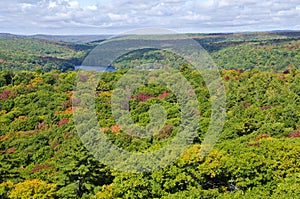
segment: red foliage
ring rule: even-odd
[[[270,106],[263,106],[265,107],[261,107],[260,110],[267,110],[273,108]]]
[[[39,164],[35,166],[31,171],[33,173],[44,170],[52,168],[51,167],[51,165],[49,164],[39,165]]]
[[[64,118],[60,120],[58,124],[60,126],[61,126],[68,123],[69,121],[69,119],[68,118]]]
[[[223,77],[226,79],[224,80],[228,80],[226,81],[230,80],[230,77],[228,76]]]
[[[242,104],[245,108],[249,107],[251,104],[247,102],[243,101]]]
[[[288,138],[295,138],[300,137],[300,132],[299,131],[297,132],[292,132],[287,136],[285,137]]]
[[[0,92],[0,99],[4,100],[4,101],[9,99],[12,95],[12,91],[10,90],[3,90],[1,94]]]
[[[59,145],[57,143],[53,145],[52,144],[51,148],[54,149]]]
[[[138,94],[139,95],[133,96],[130,98],[137,99],[138,102],[145,102],[149,99],[153,98],[154,96],[151,94],[140,93]],[[157,98],[162,99],[169,95],[165,89],[164,92],[161,94],[157,96]]]
[[[136,96],[131,97],[134,98],[138,100],[138,102],[144,102],[151,98],[153,98],[153,95],[149,94],[140,93]]]
[[[15,152],[17,149],[18,148],[13,147],[6,150],[7,155],[8,154],[11,154]]]
[[[162,99],[169,95],[165,89],[163,93],[163,94],[160,95],[156,98]]]

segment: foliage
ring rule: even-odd
[[[262,70],[284,70],[288,68],[298,67],[298,64],[300,60],[299,41],[289,41],[280,43],[264,42],[259,41],[257,42],[249,42],[234,46],[225,48],[219,51],[212,53],[212,56],[217,65],[221,68],[228,69],[234,68],[243,69],[249,69],[258,68]]]
[[[2,183],[0,186],[3,191],[4,188],[5,195],[2,195],[3,198],[18,199],[29,199],[27,198],[37,199],[41,198],[48,199],[54,199],[55,197],[56,185],[54,184],[48,184],[42,181],[36,179],[34,180],[29,180],[15,184],[14,184],[10,182]]]
[[[74,69],[74,65],[79,65],[86,53],[86,51],[80,50],[74,50],[73,46],[68,44],[50,41],[44,40],[33,39],[25,38],[0,38],[0,70],[10,70],[14,71],[19,70],[39,70],[48,71],[56,69],[57,70],[65,71],[69,69]]]
[[[297,35],[262,34],[230,35],[192,35],[211,48],[212,55],[222,67],[228,68],[220,71],[225,87],[227,97],[226,118],[222,134],[213,150],[204,159],[199,156],[204,138],[210,123],[211,111],[211,98],[200,71],[194,71],[191,66],[172,54],[155,50],[147,50],[126,55],[115,63],[117,67],[125,69],[110,73],[103,73],[97,86],[95,99],[97,115],[100,127],[111,142],[119,147],[128,151],[143,153],[160,149],[169,143],[180,129],[181,119],[181,108],[175,93],[166,86],[151,82],[136,89],[128,99],[129,103],[120,104],[128,109],[135,124],[145,128],[151,121],[153,104],[163,107],[166,118],[160,129],[156,129],[153,135],[143,138],[127,133],[122,126],[115,122],[111,109],[111,99],[116,83],[127,72],[126,67],[144,63],[147,70],[176,61],[176,71],[184,76],[190,83],[193,88],[188,93],[195,93],[199,102],[197,111],[200,115],[198,133],[189,148],[181,157],[166,167],[151,172],[137,173],[118,172],[106,166],[91,155],[77,135],[72,114],[80,100],[73,95],[74,82],[77,76],[75,71],[62,72],[57,70],[47,72],[36,70],[29,71],[3,70],[11,67],[30,68],[35,61],[37,66],[42,66],[45,70],[56,69],[64,69],[50,60],[54,67],[48,67],[46,63],[39,63],[37,56],[49,56],[64,60],[82,58],[86,51],[75,51],[68,44],[28,39],[0,40],[0,50],[2,58],[0,77],[0,198],[299,198],[300,138],[300,74],[297,68],[298,62],[298,44]],[[252,64],[262,66],[263,70],[251,69]],[[89,81],[89,76],[80,75],[81,81]],[[272,66],[277,72],[264,70]],[[20,52],[25,48],[29,48],[25,53]],[[151,61],[157,65],[148,65]]]

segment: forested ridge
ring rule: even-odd
[[[169,88],[153,83],[139,87],[130,98],[130,111],[132,120],[143,127],[150,122],[149,110],[152,104],[159,104],[165,109],[167,119],[162,129],[149,138],[140,138],[128,135],[116,124],[112,115],[110,102],[114,87],[118,81],[130,68],[142,63],[159,63],[167,66],[173,63],[177,72],[189,80],[198,99],[200,118],[197,134],[189,148],[181,157],[168,166],[152,172],[134,173],[117,171],[105,165],[91,155],[80,139],[75,127],[73,113],[76,109],[73,103],[77,100],[74,96],[74,85],[79,73],[72,68],[87,55],[95,44],[78,44],[19,38],[10,38],[0,39],[0,118],[0,198],[161,198],[298,198],[300,194],[299,186],[300,182],[300,93],[299,48],[298,33],[288,33],[268,34],[262,33],[245,35],[191,35],[210,47],[209,53],[219,67],[226,93],[226,118],[223,130],[213,150],[204,159],[199,156],[202,143],[211,119],[211,98],[200,71],[196,71],[183,60],[170,53],[150,50],[128,54],[117,60],[113,65],[119,69],[115,72],[105,72],[97,86],[95,99],[97,115],[100,126],[112,143],[128,151],[141,153],[162,148],[171,140],[179,129],[181,113],[180,105],[175,95]],[[88,77],[79,75],[80,81],[87,81]]]
[[[87,50],[94,47],[87,44],[81,44],[57,42],[44,40],[25,38],[12,38],[0,38],[0,70],[10,70],[14,71],[25,70],[40,70],[44,71],[57,70],[66,71],[69,69],[73,70],[75,65],[80,65],[83,59],[87,52]]]

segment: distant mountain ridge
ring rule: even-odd
[[[64,42],[87,42],[97,41],[100,40],[104,40],[111,37],[113,35],[47,35],[43,34],[29,35],[20,35],[8,33],[0,33],[0,38],[25,38],[40,39],[53,41]]]
[[[270,32],[276,32],[274,33],[279,32],[284,33],[284,32],[288,33],[286,32],[299,32],[299,30],[274,30]]]
[[[7,33],[0,33],[0,38],[25,38],[40,39],[53,41],[62,42],[71,42],[75,43],[80,42],[86,43],[96,41],[101,41],[105,40],[114,36],[113,34],[93,35],[50,35],[44,34],[26,35],[22,35]],[[300,36],[300,30],[273,30],[271,31],[257,31],[256,33],[269,33],[278,34],[283,35],[281,34],[286,34],[291,37],[291,34],[298,36]],[[223,33],[219,32],[221,33],[208,33],[202,34],[205,36],[214,36],[212,35],[218,36],[222,36],[240,34],[249,34],[254,33],[256,32],[241,32]],[[191,35],[191,36],[200,34],[202,35],[201,33],[186,33],[187,35]]]
[[[187,33],[188,37],[199,43],[212,57],[217,65],[222,69],[229,69],[233,68],[246,70],[259,67],[263,70],[285,70],[292,67],[298,67],[300,62],[300,52],[299,48],[300,42],[300,31],[282,31],[231,33]],[[41,34],[33,35],[18,35],[7,33],[0,33],[0,70],[32,70],[41,69],[45,71],[56,70],[66,71],[80,65],[89,52],[103,41],[109,39],[112,35],[45,35]],[[123,68],[134,67],[137,60],[143,60],[145,64],[149,61],[163,61],[167,56],[158,51],[144,51],[144,48],[116,60],[115,67],[119,69]],[[180,67],[184,63],[176,61],[176,66]],[[167,60],[173,60],[171,54]],[[163,62],[166,66],[170,62]],[[168,34],[167,39],[171,39]]]

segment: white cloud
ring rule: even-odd
[[[75,1],[70,1],[72,2],[69,2],[70,7],[73,8],[78,8],[79,6],[79,2]]]
[[[21,4],[20,3],[21,9],[23,12],[32,7],[34,5],[27,3],[22,3]]]
[[[89,34],[94,33],[116,33],[132,29],[147,27],[153,27],[170,28],[180,31],[206,32],[231,31],[246,31],[281,29],[294,29],[299,28],[300,15],[299,10],[300,4],[299,0],[291,0],[287,1],[279,0],[267,0],[263,1],[255,0],[154,0],[150,1],[142,0],[113,0],[101,2],[97,4],[82,5],[79,1],[73,0],[2,0],[0,3],[0,32],[31,33],[80,34],[85,33]]]
[[[57,6],[56,2],[52,1],[50,1],[48,7],[49,8],[51,9],[52,8],[58,7]]]
[[[85,7],[89,10],[96,11],[98,9],[96,5],[93,5]]]
[[[128,18],[127,15],[122,15],[110,13],[108,13],[109,18],[113,21],[119,21],[126,20]]]

